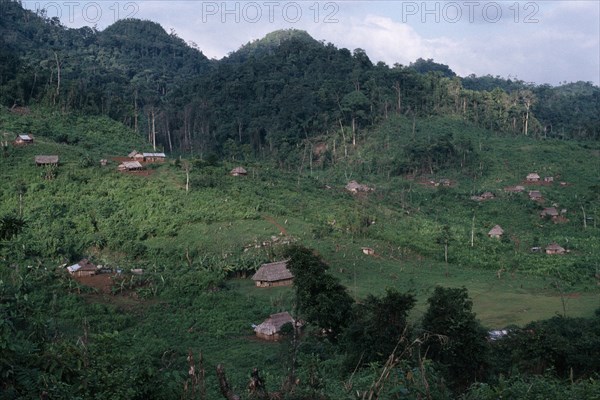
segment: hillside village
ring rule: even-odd
[[[600,127],[599,88],[588,82],[541,85],[491,76],[458,76],[449,66],[420,58],[409,65],[374,63],[363,50],[342,49],[294,29],[273,32],[216,61],[152,21],[122,19],[101,31],[89,28],[71,29],[12,0],[0,4],[0,270],[0,399],[153,399],[160,400],[251,399],[328,400],[403,399],[407,400],[592,399],[600,396]]]

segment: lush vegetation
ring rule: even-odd
[[[283,165],[294,165],[297,145],[313,145],[325,134],[342,131],[355,142],[360,131],[394,115],[420,116],[453,115],[487,129],[525,136],[560,138],[597,139],[600,89],[588,83],[579,82],[555,88],[490,77],[458,77],[446,66],[421,58],[408,66],[373,64],[362,49],[351,51],[316,41],[303,31],[276,31],[259,40],[246,45],[222,60],[210,62],[197,48],[189,46],[172,31],[169,35],[157,24],[149,21],[121,20],[101,32],[89,28],[67,29],[56,19],[47,18],[42,10],[38,15],[23,9],[15,1],[2,1],[1,41],[0,104],[10,107],[39,103],[61,108],[108,116],[127,125],[170,151],[207,155],[214,152],[233,157],[239,152],[277,158]]]
[[[150,21],[121,21],[103,31],[66,29],[56,22],[22,9],[17,2],[2,2],[0,17],[0,183],[0,399],[214,399],[219,397],[313,399],[395,399],[600,398],[600,304],[599,299],[600,219],[598,88],[583,82],[553,88],[490,77],[458,77],[446,66],[420,59],[408,66],[373,65],[361,49],[352,52],[318,42],[301,31],[274,32],[219,61],[209,61],[197,50]],[[293,287],[256,288],[249,278],[262,263],[286,258],[296,278]],[[302,333],[286,328],[281,342],[258,341],[251,326],[282,310],[303,321]],[[164,164],[146,164],[143,172],[117,173],[117,165],[131,150],[150,151],[155,145],[172,151]],[[64,268],[86,257],[109,272],[88,280],[72,278]],[[35,166],[35,155],[59,154],[59,166]],[[531,250],[559,242],[569,253],[554,256]],[[343,189],[350,179],[370,186],[374,191],[352,194]],[[553,182],[527,183],[525,177],[530,171],[555,178]],[[31,133],[35,143],[21,146],[12,143],[17,134]],[[488,238],[488,231],[498,223],[505,231],[501,239]],[[560,218],[539,217],[543,207],[558,209]],[[242,164],[249,175],[235,178],[228,172]],[[530,201],[526,190],[540,190],[544,201]],[[523,193],[506,192],[504,188],[524,184]],[[488,190],[495,195],[489,200],[472,199]],[[487,333],[492,329],[505,329],[500,338]]]

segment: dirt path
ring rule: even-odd
[[[273,217],[267,215],[263,215],[263,218],[268,222],[276,226],[280,231],[282,235],[287,236],[288,236],[288,234],[285,228],[278,223]]]

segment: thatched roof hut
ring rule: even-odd
[[[541,179],[540,178],[539,174],[535,173],[530,173],[526,176],[526,180],[529,182],[537,182]]]
[[[281,329],[285,324],[289,323],[295,326],[296,322],[288,312],[282,312],[280,313],[272,314],[263,322],[255,327],[254,330],[257,336],[258,337],[267,340],[278,340],[280,337],[280,333]]]
[[[141,163],[137,161],[124,161],[118,166],[118,170],[121,171],[132,171],[144,169]]]
[[[555,242],[553,242],[545,248],[546,255],[547,254],[563,254],[567,251],[564,248]]]
[[[533,191],[529,191],[529,198],[532,200],[540,200],[542,199],[542,195],[540,191],[536,190],[531,190]]]
[[[59,157],[56,155],[38,155],[36,156],[35,157],[35,164],[39,166],[48,165],[58,165],[59,161]]]
[[[287,286],[291,285],[293,282],[293,274],[287,269],[287,261],[279,261],[271,263],[262,264],[252,278],[254,280],[257,287]]]
[[[517,186],[509,186],[504,188],[504,191],[514,193],[519,193],[525,190],[525,187],[520,185],[515,185]]]
[[[373,190],[372,188],[366,185],[362,184],[360,184],[354,180],[351,180],[345,187],[346,190],[352,193],[364,192],[368,192]]]
[[[558,210],[554,207],[545,207],[540,213],[540,217],[542,218],[548,216],[552,217],[554,217],[552,218],[560,216]]]
[[[495,195],[491,192],[487,191],[479,195],[475,195],[470,198],[473,200],[478,201],[482,201],[489,200],[495,198]]]
[[[247,175],[247,170],[244,168],[240,166],[238,166],[230,171],[230,175],[235,176],[243,176]]]
[[[497,239],[501,238],[504,232],[500,225],[496,225],[488,232],[488,236],[491,238],[497,238]]]
[[[369,247],[362,247],[361,249],[364,254],[367,255],[374,255],[375,253],[374,249]]]

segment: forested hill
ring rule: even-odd
[[[290,150],[307,140],[312,143],[321,140],[332,132],[342,133],[355,143],[361,131],[368,130],[394,114],[416,117],[438,115],[453,115],[489,130],[533,137],[594,140],[600,138],[600,88],[581,82],[554,87],[488,76],[459,78],[448,66],[421,59],[407,66],[371,62],[363,49],[351,51],[317,41],[305,32],[294,30],[273,32],[262,39],[245,45],[221,61],[208,60],[197,48],[189,46],[174,33],[168,34],[155,22],[123,19],[101,32],[90,28],[70,29],[63,27],[57,19],[23,9],[17,1],[3,1],[0,16],[0,103],[5,106],[42,104],[64,110],[106,115],[153,139],[168,151],[223,154],[233,146],[246,149],[256,155],[274,156],[282,165],[290,164]]]
[[[132,20],[120,20],[103,31],[98,31],[89,27],[74,29],[65,28],[57,18],[45,18],[43,11],[38,14],[22,8],[19,3],[11,1],[1,1],[0,6],[0,71],[1,101],[4,106],[42,104],[89,113],[104,114],[133,126],[136,104],[140,107],[139,114],[143,114],[143,107],[156,107],[162,103],[169,90],[191,77],[204,73],[211,68],[211,62],[197,49],[192,48],[174,34],[167,34],[159,24],[150,21]],[[136,103],[135,98],[143,99]]]

